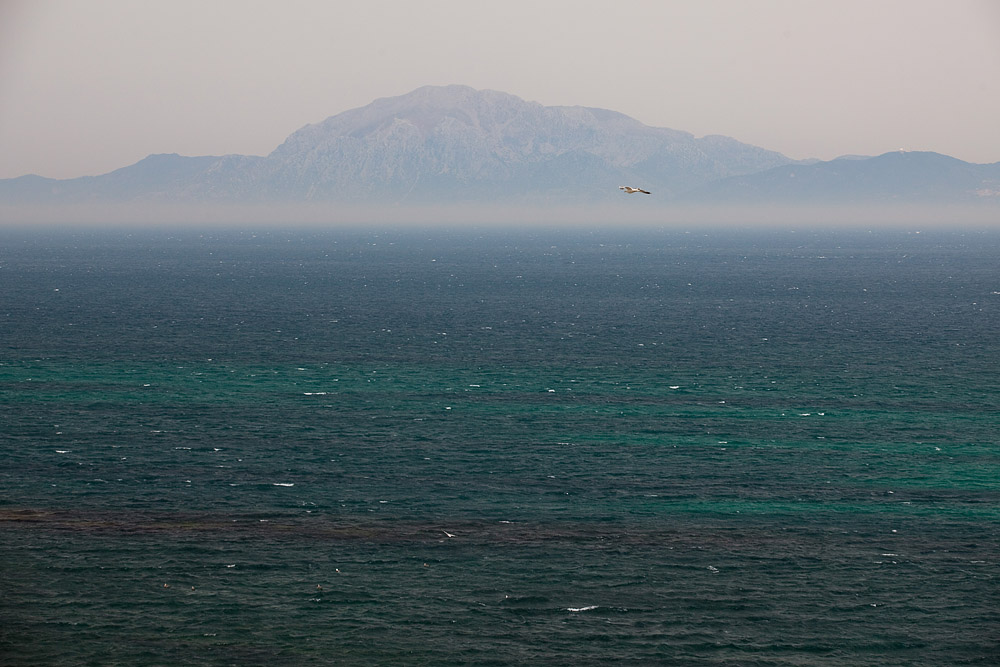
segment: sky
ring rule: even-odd
[[[0,0],[0,179],[29,174],[65,178],[106,173],[155,153],[267,155],[298,128],[382,97],[398,96],[424,85],[460,84],[501,91],[547,105],[577,105],[618,110],[648,125],[687,131],[697,136],[720,134],[799,158],[831,159],[844,154],[874,155],[893,150],[931,150],[981,164],[1000,161],[1000,8],[998,0],[617,0],[506,0],[489,4],[459,0],[280,0]]]

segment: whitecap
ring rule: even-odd
[[[70,450],[55,450],[56,453],[65,454],[65,453],[69,453],[72,451]]]
[[[293,487],[295,483],[272,483],[272,485],[276,486],[287,487]]]
[[[593,610],[598,608],[598,605],[592,605],[576,608],[566,608],[566,611],[576,613]]]

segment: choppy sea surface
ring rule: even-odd
[[[6,665],[996,665],[1000,644],[1000,232],[497,231],[5,232],[0,234],[0,663]]]

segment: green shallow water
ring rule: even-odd
[[[523,664],[905,665],[992,664],[1000,645],[997,581],[1000,515],[1000,240],[995,234],[869,234],[491,233],[123,234],[82,232],[75,235],[7,234],[0,258],[0,421],[3,602],[0,645],[5,664]]]

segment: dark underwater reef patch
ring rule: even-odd
[[[765,558],[834,558],[838,554],[887,551],[904,553],[914,560],[992,560],[1000,550],[1000,535],[994,531],[963,530],[959,540],[954,525],[920,521],[910,529],[886,530],[882,521],[867,523],[856,519],[836,522],[792,522],[775,517],[730,519],[714,517],[682,518],[675,521],[638,521],[632,525],[614,521],[580,521],[523,522],[467,519],[418,520],[314,516],[307,519],[282,513],[167,513],[27,508],[0,508],[0,526],[8,528],[92,534],[107,537],[145,537],[233,541],[254,540],[426,545],[439,544],[460,548],[563,546],[569,548],[699,550],[752,554]]]

